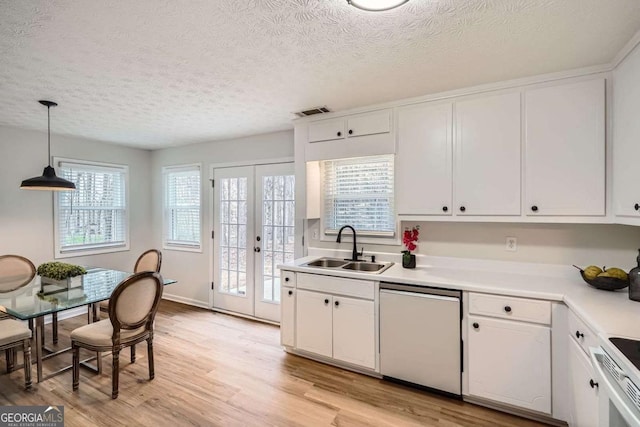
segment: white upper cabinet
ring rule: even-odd
[[[395,153],[395,142],[392,132],[392,109],[386,109],[365,113],[357,114],[336,118],[313,121],[308,123],[307,128],[305,145],[305,161],[327,160],[342,158],[361,157]]]
[[[398,131],[398,143],[396,159],[396,205],[398,215],[451,215],[452,209],[452,103],[440,104],[427,103],[400,108],[397,115]]]
[[[457,102],[456,107],[455,196],[455,215],[520,215],[521,207],[520,189],[521,185],[521,156],[520,93],[507,93]]]
[[[571,216],[594,215],[605,215],[605,79],[592,80],[525,91],[525,211],[527,215],[567,215]]]
[[[624,222],[630,224],[640,224],[640,187],[638,177],[638,165],[640,158],[640,95],[640,49],[636,48],[614,72],[613,85],[614,114],[613,135],[613,181],[614,187],[613,191],[615,216],[626,217]]]
[[[316,142],[340,139],[345,138],[345,122],[343,118],[338,119],[324,120],[318,122],[310,123],[308,129],[308,142]]]

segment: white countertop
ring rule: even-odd
[[[595,289],[584,282],[577,271],[572,267],[476,260],[460,260],[449,258],[425,258],[430,263],[407,270],[397,263],[387,270],[380,274],[345,271],[301,266],[319,256],[308,256],[277,267],[282,269],[292,271],[379,281],[438,287],[473,292],[496,294],[563,302],[599,334],[611,336],[622,336],[640,339],[640,302],[629,301],[627,289],[612,292]]]

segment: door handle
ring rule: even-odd
[[[254,252],[260,252],[261,250],[261,248],[259,247],[254,247]]]

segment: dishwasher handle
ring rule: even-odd
[[[381,289],[380,292],[382,294],[391,294],[396,295],[416,297],[430,299],[448,301],[459,302],[460,298],[459,297],[447,296],[434,294],[411,292],[385,289]]]
[[[456,290],[443,289],[439,288],[434,288],[426,286],[418,286],[383,282],[380,285],[380,291],[383,292],[392,291],[395,293],[406,293],[420,295],[433,295],[461,299],[461,292]]]

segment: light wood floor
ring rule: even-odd
[[[105,356],[105,370],[101,376],[82,369],[79,392],[72,392],[70,371],[54,378],[35,385],[31,392],[24,391],[22,371],[0,375],[0,405],[65,405],[66,426],[168,426],[181,425],[204,426],[514,426],[536,426],[540,424],[473,405],[445,398],[373,378],[349,372],[285,353],[279,345],[279,331],[276,327],[171,302],[163,301],[156,322],[156,337],[154,341],[156,378],[148,382],[146,346],[138,345],[138,358],[135,364],[129,364],[128,349],[121,353],[120,396],[117,400],[110,400],[110,356]],[[61,345],[68,345],[68,332],[86,320],[82,316],[61,322]],[[71,357],[70,352],[44,364],[54,370],[56,362],[70,365]]]

